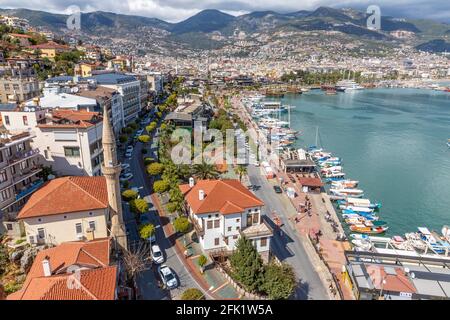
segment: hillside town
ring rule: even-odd
[[[404,256],[397,259],[413,264],[408,269],[401,264],[393,266],[360,257],[345,234],[329,195],[323,190],[327,179],[339,173],[322,165],[323,150],[288,149],[298,133],[280,119],[259,117],[281,111],[281,104],[260,101],[262,95],[277,97],[289,92],[299,94],[321,89],[329,95],[350,89],[341,87],[342,82],[357,81],[359,89],[381,87],[423,88],[449,92],[449,86],[435,84],[450,77],[449,55],[426,52],[403,45],[366,54],[366,44],[339,40],[342,35],[326,30],[313,37],[308,33],[301,47],[288,41],[290,33],[274,34],[272,40],[250,39],[243,33],[235,35],[239,43],[216,49],[163,53],[151,52],[139,53],[140,44],[125,41],[123,47],[98,40],[83,41],[33,27],[26,19],[10,16],[0,16],[0,300],[219,300],[228,299],[261,300],[299,299],[330,300],[380,299],[395,297],[448,299],[450,281],[439,278],[448,253],[448,248],[438,262],[427,256],[416,259],[432,262],[423,278],[418,270],[415,278],[407,276],[416,266]],[[179,142],[176,132],[203,133],[213,129],[223,134],[234,131],[233,141],[242,138],[250,159],[244,163],[237,161],[208,161],[218,152],[226,152],[220,147],[198,162],[178,163],[173,159],[173,151]],[[200,142],[200,153],[207,151],[216,141],[205,133]],[[365,271],[377,269],[384,280],[380,282]],[[426,290],[437,282],[446,284],[443,289]],[[396,32],[393,37],[410,37],[407,32]],[[193,138],[186,144],[196,148]],[[265,158],[259,155],[263,150],[270,156]],[[341,164],[330,162],[335,169]]]

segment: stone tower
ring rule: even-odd
[[[121,171],[121,167],[117,160],[116,143],[108,112],[105,105],[103,115],[103,128],[102,141],[104,160],[102,167],[102,172],[106,180],[108,196],[108,202],[110,207],[111,225],[111,235],[122,250],[127,250],[128,248],[127,244],[126,229],[123,220],[119,176]]]

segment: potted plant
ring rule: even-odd
[[[204,271],[204,266],[205,266],[207,262],[207,258],[203,255],[201,255],[198,260],[198,264],[200,268],[201,273],[205,272]]]

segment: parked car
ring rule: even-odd
[[[142,134],[144,130],[145,129],[139,129],[136,133],[136,135],[141,136],[139,135],[143,135]]]
[[[121,166],[122,170],[125,171],[129,170],[130,168],[130,164],[126,163],[122,163]]]
[[[133,152],[134,148],[132,145],[129,145],[126,150],[126,152]]]
[[[125,174],[121,174],[119,178],[119,179],[121,182],[126,181],[127,181],[133,178],[133,174],[131,173],[123,173]]]
[[[152,244],[151,251],[151,257],[154,263],[159,264],[163,263],[164,261],[163,253],[162,252],[157,244],[153,245]]]
[[[276,185],[274,187],[273,185],[273,190],[274,188],[275,192],[279,194],[283,192],[282,191],[281,187],[280,187]]]
[[[165,286],[166,286],[170,289],[175,289],[178,285],[178,281],[176,278],[174,273],[168,266],[164,265],[160,265],[158,268],[158,273],[161,278],[161,279]]]

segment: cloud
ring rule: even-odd
[[[80,7],[83,12],[87,12],[99,10],[127,14],[139,15],[158,18],[172,22],[176,22],[187,18],[204,9],[217,9],[234,15],[238,15],[249,12],[271,10],[279,12],[292,12],[302,10],[313,10],[320,6],[343,7],[350,7],[365,10],[370,4],[376,4],[380,6],[383,15],[389,15],[397,17],[424,18],[438,19],[442,21],[450,22],[450,0],[380,0],[376,1],[366,0],[341,0],[337,5],[335,0],[207,0],[125,0],[121,1],[101,0],[0,0],[0,8],[24,8],[47,11],[55,13],[67,13],[67,8],[72,5]]]

